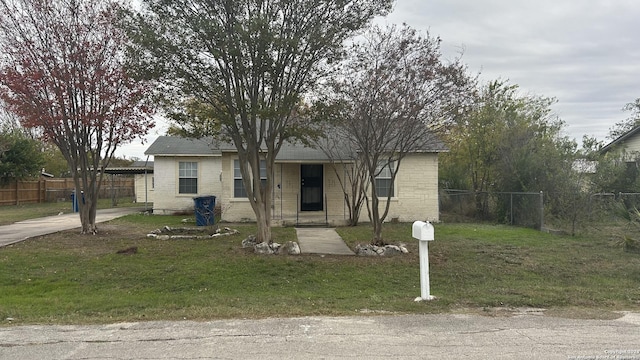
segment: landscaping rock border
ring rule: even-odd
[[[379,246],[368,244],[363,245],[358,243],[355,248],[356,255],[361,256],[392,256],[404,254],[410,253],[409,252],[404,244],[396,245],[391,245]]]
[[[299,255],[301,252],[299,246],[297,242],[289,241],[284,244],[280,244],[274,242],[270,244],[264,243],[258,243],[254,235],[250,235],[242,241],[242,248],[253,248],[256,254],[269,255],[275,254],[286,255]]]
[[[181,239],[209,239],[224,236],[234,235],[239,233],[237,230],[225,227],[223,229],[217,228],[213,234],[207,234],[197,235],[207,231],[209,228],[197,228],[191,227],[173,228],[166,225],[164,228],[155,230],[146,235],[148,237],[160,240]]]

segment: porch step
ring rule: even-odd
[[[283,219],[273,219],[279,226],[290,227],[315,228],[323,228],[344,226],[348,225],[348,220],[341,216],[326,217],[324,213],[317,214],[306,214],[302,215],[297,218],[295,216],[287,217]]]
[[[295,224],[293,225],[297,228],[326,228],[330,227],[328,223],[324,222],[322,223],[301,223]]]
[[[300,221],[296,222],[296,220],[287,220],[283,221],[282,225],[286,227],[307,228],[325,228],[330,227],[328,223],[324,221]]]

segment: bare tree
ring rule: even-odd
[[[365,36],[364,41],[355,43],[348,52],[350,57],[342,65],[341,72],[332,82],[335,105],[343,108],[338,125],[358,155],[358,161],[363,164],[371,197],[366,203],[373,229],[373,244],[383,244],[382,224],[389,212],[394,182],[406,154],[428,150],[439,144],[435,134],[447,125],[450,111],[464,102],[473,88],[474,82],[467,76],[465,66],[457,59],[448,64],[442,63],[439,48],[440,39],[422,35],[407,26],[386,28],[374,27]],[[384,172],[389,178],[386,189],[377,189],[376,178]],[[379,191],[384,191],[387,199],[385,206],[381,208]]]
[[[8,110],[3,102],[0,102],[0,131],[12,131],[20,129],[20,124],[17,116],[13,113]]]
[[[631,115],[626,119],[617,123],[609,129],[609,133],[607,136],[607,138],[613,141],[639,126],[640,126],[640,98],[636,98],[633,102],[628,103],[624,106],[622,110],[631,112]]]
[[[230,139],[237,147],[241,176],[258,225],[257,241],[271,242],[271,215],[274,161],[284,141],[305,136],[307,123],[301,120],[298,110],[303,97],[323,74],[323,64],[336,56],[344,40],[361,28],[375,16],[387,12],[391,5],[391,0],[249,0],[144,0],[141,12],[134,17],[130,29],[138,45],[132,52],[139,54],[144,74],[158,79],[166,93],[176,94],[178,101],[189,98],[212,107],[221,126],[221,132],[213,135]],[[266,165],[267,181],[262,184],[260,164],[263,159]]]
[[[77,192],[84,191],[84,201],[78,202],[83,233],[97,233],[95,222],[97,199],[105,169],[118,147],[146,133],[154,125],[148,116],[150,110],[143,102],[147,88],[144,82],[132,80],[123,65],[124,46],[127,40],[125,34],[114,26],[119,8],[114,2],[82,0],[0,0],[0,51],[4,55],[0,59],[0,97],[12,112],[18,115],[22,126],[40,130],[45,141],[50,141],[59,148],[71,171]]]
[[[353,227],[358,225],[363,206],[368,199],[369,182],[367,180],[367,168],[365,162],[360,161],[360,154],[356,145],[352,143],[351,135],[346,127],[335,124],[332,120],[344,118],[340,114],[332,111],[340,111],[346,107],[333,107],[333,109],[327,109],[323,107],[324,103],[318,103],[314,110],[315,115],[320,117],[319,123],[323,124],[321,132],[322,136],[318,136],[313,139],[313,146],[323,151],[331,163],[333,169],[344,196],[344,200],[348,211],[348,224]]]

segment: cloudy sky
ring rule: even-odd
[[[386,20],[391,23],[404,23],[443,39],[443,53],[454,54],[463,49],[463,60],[473,72],[480,72],[482,81],[508,79],[510,83],[519,85],[523,92],[556,98],[558,102],[553,108],[557,115],[566,122],[566,135],[579,140],[586,134],[604,140],[611,126],[629,117],[630,113],[621,110],[624,105],[640,97],[640,1],[633,0],[398,0],[394,11]]]
[[[640,97],[640,0],[486,0],[397,0],[393,13],[386,18],[386,23],[406,24],[443,39],[442,48],[445,57],[452,58],[463,50],[463,59],[472,73],[480,73],[480,81],[503,79],[518,85],[523,92],[558,99],[552,110],[566,123],[565,134],[580,141],[583,135],[590,135],[605,140],[609,127],[631,115],[621,110],[624,105]],[[155,138],[166,131],[166,126],[160,126],[147,137],[148,143],[142,146],[137,142],[123,147],[116,155],[144,159],[144,151]]]

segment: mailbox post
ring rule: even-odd
[[[415,221],[412,227],[412,236],[419,240],[420,273],[421,296],[415,299],[416,303],[418,301],[432,300],[436,298],[430,295],[429,274],[428,242],[434,240],[434,228],[429,222]]]

